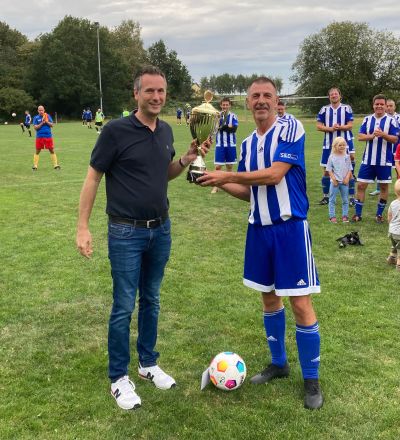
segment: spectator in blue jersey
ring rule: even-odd
[[[92,129],[92,123],[91,125],[93,117],[93,116],[91,111],[89,107],[86,112],[86,124],[88,127],[88,129]]]
[[[386,113],[394,118],[398,127],[400,127],[400,115],[395,111],[396,109],[396,105],[394,100],[392,99],[387,99],[386,108]],[[380,185],[381,184],[377,183],[376,189],[373,191],[369,193],[369,195],[374,196],[379,195],[380,191]],[[395,146],[394,144],[393,153],[394,154],[395,152]]]
[[[231,102],[228,97],[224,97],[220,103],[221,112],[218,130],[216,136],[215,157],[214,162],[216,170],[221,170],[223,165],[225,165],[227,171],[232,171],[233,165],[237,163],[236,138],[236,133],[238,126],[238,119],[236,115],[230,111],[231,107]],[[218,191],[218,187],[214,187],[211,192],[213,194]]]
[[[27,109],[25,112],[24,122],[21,122],[20,124],[23,134],[25,131],[25,127],[29,134],[29,137],[32,137],[30,126],[32,122],[32,118],[29,111]]]
[[[178,125],[182,125],[182,114],[183,112],[181,108],[179,107],[178,107],[176,112],[177,124]]]
[[[386,105],[387,101],[385,95],[379,94],[373,97],[373,107],[374,113],[365,117],[359,131],[358,140],[366,142],[365,148],[357,179],[357,191],[355,207],[355,213],[352,219],[353,222],[358,222],[362,220],[362,213],[365,197],[365,192],[369,183],[374,183],[375,179],[380,185],[380,191],[375,220],[378,223],[384,223],[383,214],[388,198],[388,187],[392,180],[391,173],[394,162],[393,157],[393,150],[398,141],[398,129],[397,124],[394,118],[386,114]]]
[[[284,102],[280,100],[278,103],[277,110],[277,117],[280,118],[286,119],[290,119],[294,117],[292,114],[286,112],[286,105]]]
[[[264,384],[274,379],[289,376],[289,368],[285,345],[285,310],[282,297],[288,296],[296,322],[296,338],[305,391],[304,406],[310,409],[318,409],[324,404],[319,382],[320,346],[319,325],[312,305],[311,294],[320,292],[319,280],[311,249],[311,239],[307,218],[309,204],[306,193],[306,175],[304,153],[305,133],[301,122],[294,118],[287,120],[276,118],[278,98],[275,84],[270,78],[260,77],[252,82],[247,93],[247,106],[252,113],[257,127],[242,143],[238,168],[238,172],[208,171],[196,181],[205,186],[218,186],[233,196],[250,203],[244,265],[244,285],[261,292],[265,330],[272,357],[271,364],[250,380],[254,384]]]
[[[87,113],[86,109],[83,109],[82,114],[82,125],[85,126],[87,124],[86,119]]]
[[[329,174],[326,170],[327,162],[331,152],[332,144],[335,138],[339,136],[344,137],[347,143],[351,160],[353,171],[355,170],[355,150],[352,131],[353,125],[353,115],[352,108],[348,105],[341,103],[342,96],[340,91],[337,87],[333,87],[328,92],[330,104],[322,107],[317,116],[317,130],[322,131],[324,134],[322,153],[320,164],[323,168],[323,176],[321,181],[322,185],[323,197],[319,203],[321,205],[327,205],[329,202],[329,197],[330,179]],[[349,183],[350,205],[354,205],[354,194],[355,180],[353,176]]]

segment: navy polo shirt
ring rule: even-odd
[[[172,129],[166,122],[157,119],[156,128],[154,132],[148,127],[144,125],[136,118],[135,114],[131,114],[129,117],[113,120],[106,124],[101,133],[92,152],[90,164],[97,171],[105,173],[107,203],[106,210],[107,214],[126,218],[147,220],[156,218],[166,213],[169,204],[167,196],[168,180],[168,168],[175,154]]]

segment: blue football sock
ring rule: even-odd
[[[355,214],[360,217],[362,216],[362,212],[363,206],[364,203],[356,199],[355,204]]]
[[[376,214],[378,216],[382,216],[384,210],[386,206],[387,201],[383,199],[380,199],[377,205],[377,209]]]
[[[318,320],[316,323],[310,326],[303,326],[296,323],[296,338],[298,349],[299,359],[302,371],[303,379],[318,379],[318,373],[320,362],[320,338]]]
[[[351,161],[352,169],[353,177],[355,177],[355,173],[356,161],[354,160]]]
[[[330,177],[328,176],[323,176],[321,180],[322,188],[322,189],[324,196],[328,196],[329,195],[330,181]]]
[[[354,198],[355,190],[355,179],[352,177],[349,182],[349,192],[350,198]]]
[[[268,343],[271,353],[272,360],[272,364],[282,367],[286,364],[287,360],[285,345],[285,331],[286,327],[285,316],[285,308],[280,309],[280,310],[272,312],[264,312],[264,325],[266,333]]]

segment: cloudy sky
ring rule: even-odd
[[[40,34],[51,31],[65,15],[88,19],[113,28],[127,18],[139,22],[142,28],[142,37],[146,48],[159,39],[163,39],[168,48],[176,51],[180,60],[186,65],[195,81],[199,81],[201,77],[224,73],[241,74],[261,73],[281,77],[284,82],[283,93],[292,92],[294,87],[290,82],[291,65],[295,61],[299,46],[306,36],[319,31],[333,21],[349,20],[368,23],[374,29],[391,31],[400,38],[400,1],[388,0],[375,1],[370,0],[358,1],[341,0],[328,2],[310,0],[296,1],[245,0],[227,1],[203,0],[162,0],[158,1],[142,0],[28,0],[12,0],[7,2],[2,2],[0,19],[32,39]]]

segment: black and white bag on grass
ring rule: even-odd
[[[335,240],[339,242],[339,247],[342,248],[347,246],[348,245],[364,245],[362,241],[360,239],[359,235],[357,231],[353,231]]]

